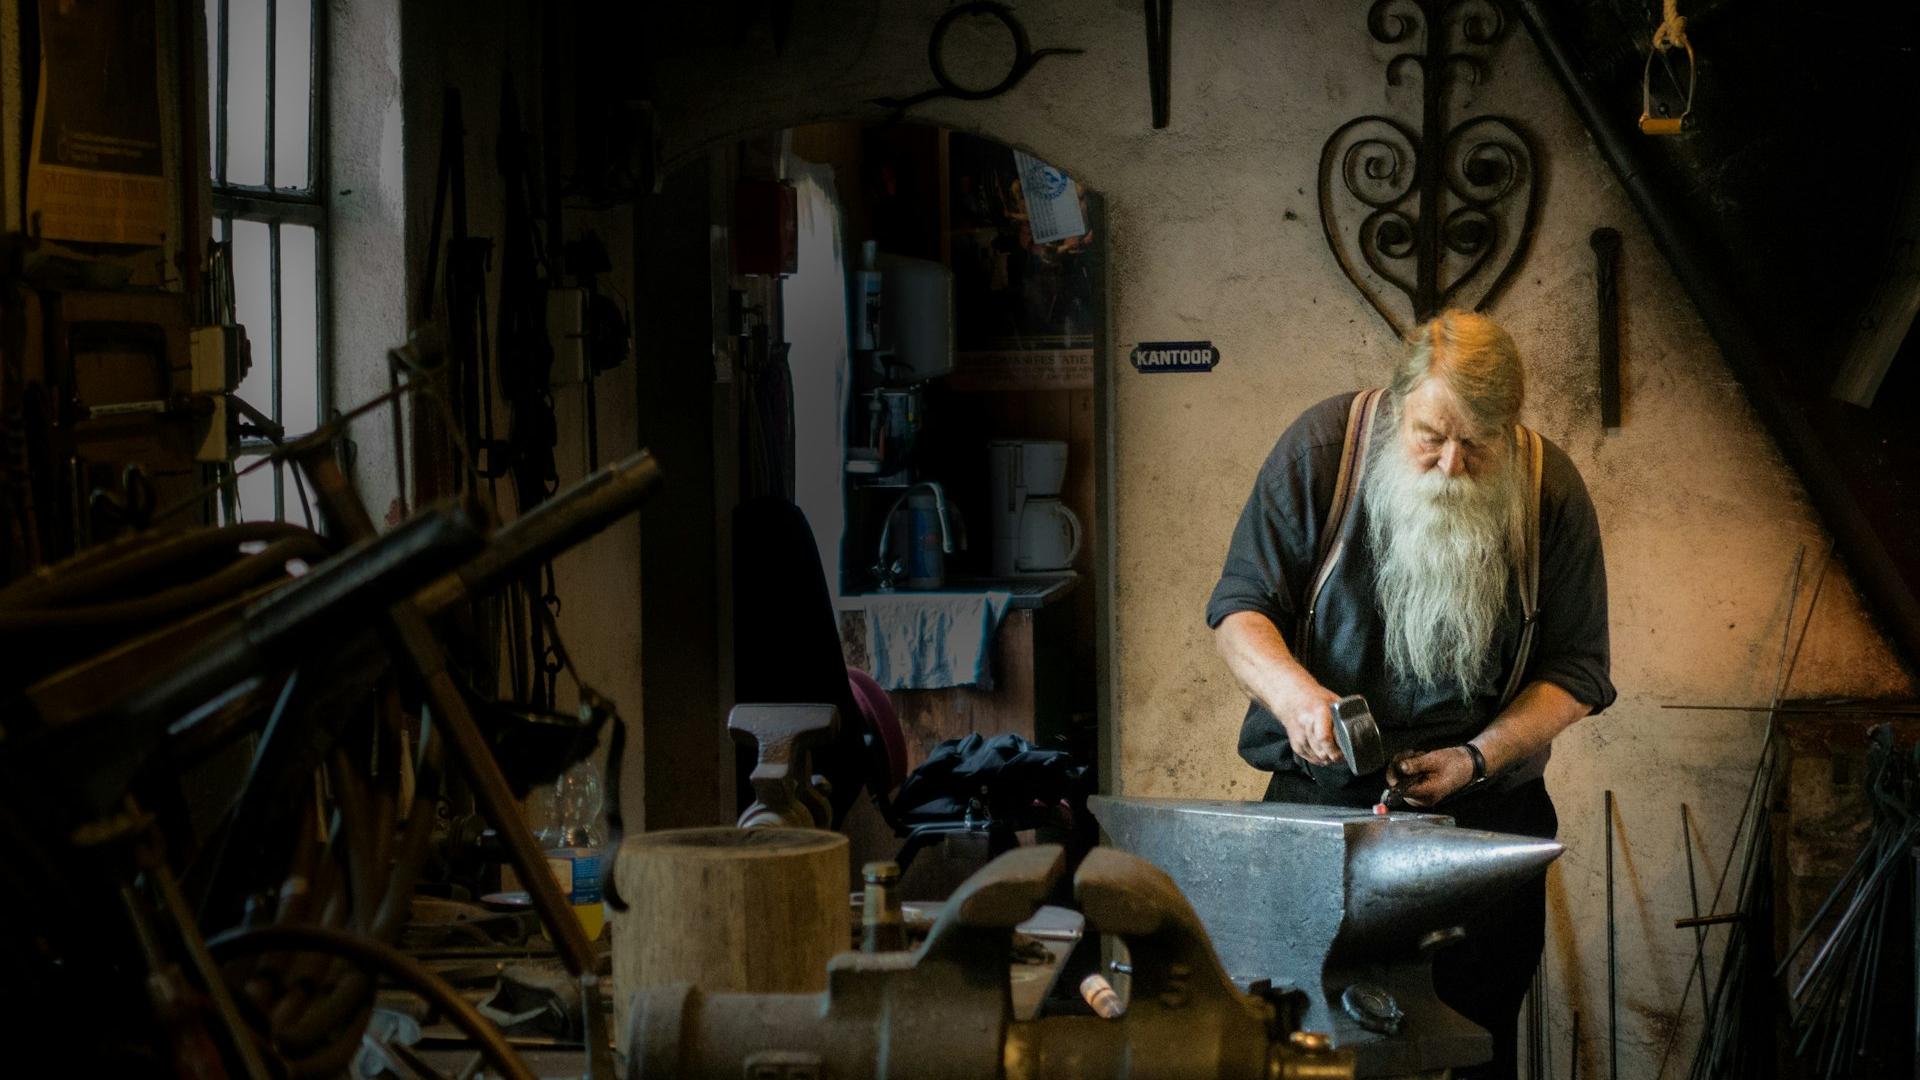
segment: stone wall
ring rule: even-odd
[[[1036,152],[1104,195],[1109,216],[1115,473],[1112,684],[1119,791],[1143,795],[1257,798],[1263,781],[1233,751],[1244,700],[1216,655],[1201,616],[1234,520],[1270,443],[1300,409],[1333,393],[1382,381],[1394,337],[1341,274],[1321,233],[1316,194],[1320,148],[1333,129],[1361,114],[1385,111],[1418,123],[1418,83],[1389,89],[1383,68],[1391,51],[1368,38],[1364,6],[1321,0],[1284,5],[1248,0],[1182,8],[1173,30],[1171,127],[1151,130],[1140,8],[1113,0],[1060,1],[1019,7],[1034,47],[1078,46],[1085,54],[1045,58],[1013,92],[989,101],[936,100],[910,110],[911,118],[987,135]],[[1690,802],[1709,850],[1723,853],[1760,743],[1761,716],[1665,710],[1665,704],[1758,702],[1771,695],[1789,606],[1785,583],[1799,547],[1807,550],[1801,609],[1830,542],[1682,291],[1525,34],[1514,24],[1492,56],[1492,78],[1455,107],[1457,116],[1488,110],[1516,117],[1540,150],[1544,201],[1530,254],[1491,312],[1509,327],[1532,366],[1527,421],[1566,449],[1583,472],[1598,507],[1607,545],[1617,706],[1561,737],[1549,773],[1569,851],[1552,873],[1549,960],[1556,1055],[1564,1066],[1571,1009],[1584,1013],[1585,1071],[1605,1067],[1604,789],[1619,797],[1622,1075],[1653,1076],[1692,956],[1691,936],[1670,926],[1688,907],[1677,804]],[[765,19],[736,29],[732,11],[665,13],[655,77],[667,158],[684,161],[717,141],[812,121],[886,117],[869,99],[928,88],[926,34],[946,6],[937,0],[799,5],[784,52],[776,55]],[[1836,563],[1828,574],[1789,693],[1905,693],[1910,684]],[[1604,224],[1622,231],[1624,426],[1609,433],[1598,424],[1591,230]],[[1137,341],[1211,339],[1225,359],[1209,374],[1141,376],[1125,354]],[[991,84],[1005,68],[1003,42],[960,28],[949,42],[956,75]]]

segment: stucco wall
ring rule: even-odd
[[[986,102],[935,101],[911,116],[996,137],[1047,157],[1106,195],[1110,224],[1116,457],[1114,694],[1120,790],[1130,794],[1257,798],[1262,780],[1232,750],[1244,701],[1214,653],[1201,614],[1233,521],[1272,439],[1301,408],[1338,391],[1381,382],[1392,335],[1340,274],[1321,233],[1315,196],[1318,155],[1328,133],[1353,116],[1385,110],[1418,122],[1417,82],[1389,94],[1361,6],[1327,0],[1281,5],[1249,0],[1183,8],[1174,28],[1171,128],[1151,130],[1139,6],[1111,0],[1022,5],[1033,46],[1080,46],[1084,56],[1046,58],[1013,93]],[[1604,788],[1617,792],[1621,833],[1622,1075],[1651,1076],[1691,959],[1691,936],[1670,927],[1688,908],[1677,804],[1690,802],[1717,867],[1760,743],[1759,716],[1663,710],[1662,704],[1758,702],[1770,695],[1787,607],[1785,581],[1798,545],[1808,547],[1809,579],[1829,545],[1800,488],[1733,383],[1722,358],[1523,32],[1515,25],[1493,56],[1494,76],[1469,107],[1516,116],[1540,148],[1545,187],[1539,229],[1521,272],[1493,308],[1529,357],[1533,379],[1526,419],[1571,453],[1596,499],[1607,545],[1617,706],[1562,736],[1549,772],[1569,850],[1553,872],[1550,965],[1555,1052],[1563,1069],[1572,1008],[1585,1014],[1586,1070],[1605,1066]],[[740,41],[722,17],[685,12],[656,71],[667,156],[681,160],[715,139],[820,119],[884,117],[867,99],[929,87],[925,35],[946,4],[915,0],[881,5],[826,3],[799,7],[783,58],[775,56],[764,20]],[[1874,694],[1907,690],[1906,680],[1836,564],[1823,592],[1791,692]],[[1603,224],[1623,231],[1625,423],[1609,434],[1597,422],[1590,231]],[[1225,357],[1212,374],[1139,376],[1124,361],[1135,341],[1212,339]],[[955,57],[991,44],[955,34]]]

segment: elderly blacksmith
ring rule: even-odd
[[[1510,335],[1484,316],[1447,311],[1412,334],[1384,389],[1341,395],[1310,408],[1282,435],[1264,464],[1233,535],[1225,567],[1206,610],[1218,647],[1250,700],[1238,747],[1247,763],[1272,773],[1267,800],[1369,807],[1389,783],[1406,803],[1453,815],[1461,826],[1552,838],[1558,819],[1542,778],[1552,740],[1574,722],[1611,704],[1605,576],[1596,510],[1566,453],[1516,423],[1525,390],[1523,365]],[[1464,1076],[1515,1076],[1517,1012],[1544,947],[1544,878],[1485,908],[1463,942],[1436,955],[1436,984],[1442,999],[1494,1034],[1494,1061]],[[1329,705],[1347,694],[1364,694],[1379,725],[1389,762],[1384,775],[1353,777],[1334,738]]]

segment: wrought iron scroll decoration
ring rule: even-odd
[[[1032,48],[1025,28],[1007,5],[996,0],[970,0],[950,8],[934,24],[929,36],[928,62],[937,86],[906,97],[884,97],[872,99],[872,103],[894,110],[896,117],[910,107],[932,99],[948,97],[972,101],[989,99],[1010,91],[1043,59],[1049,56],[1082,54],[1084,49],[1067,47]],[[1009,36],[1014,49],[1011,66],[1000,82],[988,87],[968,87],[951,77],[945,64],[944,49],[946,35],[961,17],[984,16],[997,21]]]
[[[1402,335],[1447,307],[1483,308],[1494,300],[1517,269],[1532,237],[1539,194],[1534,151],[1524,132],[1511,118],[1479,114],[1449,125],[1449,96],[1456,79],[1477,87],[1490,75],[1483,54],[1506,34],[1507,22],[1496,0],[1374,0],[1366,16],[1373,39],[1387,45],[1418,43],[1417,51],[1398,52],[1385,64],[1386,83],[1398,87],[1409,77],[1420,79],[1422,110],[1418,128],[1383,114],[1358,117],[1337,129],[1323,147],[1319,170],[1319,203],[1327,240],[1344,273],[1389,326]]]

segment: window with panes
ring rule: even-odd
[[[279,423],[289,439],[316,428],[327,405],[323,338],[326,231],[320,156],[323,119],[321,11],[314,0],[206,0],[208,51],[210,155],[215,241],[227,244],[235,315],[251,342],[252,366],[236,391],[243,400]],[[238,517],[244,520],[302,520],[298,491],[281,466],[272,465],[243,474],[237,483]],[[235,464],[236,472],[257,463],[269,443],[263,436],[244,436]]]

